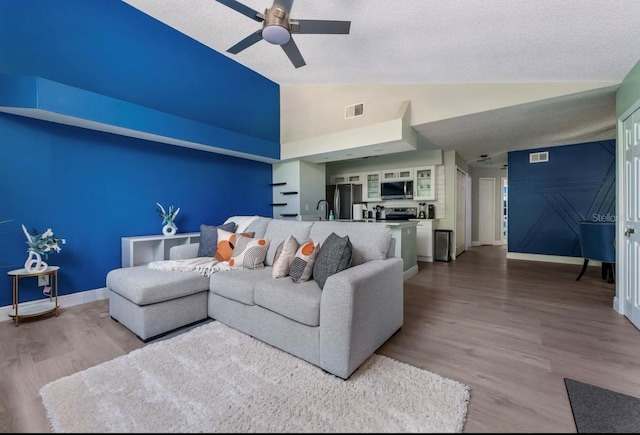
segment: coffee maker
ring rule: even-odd
[[[418,219],[425,219],[427,218],[426,213],[425,206],[426,208],[426,203],[422,202],[419,203],[419,208]]]

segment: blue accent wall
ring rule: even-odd
[[[512,252],[577,257],[581,256],[579,240],[578,222],[585,220],[606,221],[615,219],[615,140],[602,141],[512,152],[508,153],[508,177],[509,185],[508,208],[508,251]],[[529,153],[549,151],[549,161],[544,163],[529,163]]]
[[[266,78],[160,22],[120,0],[2,0],[0,6],[0,73],[32,75],[172,114],[263,139],[279,144],[279,86]],[[215,33],[215,22],[210,30]]]
[[[48,263],[60,266],[59,286],[61,295],[103,288],[108,271],[121,265],[120,242],[122,236],[161,234],[161,218],[157,215],[155,202],[182,208],[176,222],[179,232],[199,231],[199,224],[218,224],[231,215],[271,215],[271,164],[33,119],[0,112],[0,221],[12,220],[0,226],[0,273],[0,306],[11,305],[11,281],[4,271],[23,267],[28,248],[20,224],[43,231],[51,227],[57,236],[67,240],[60,253],[51,254]],[[246,136],[248,142],[262,143],[279,151],[279,86],[271,81],[118,0],[21,0],[0,2],[0,74],[40,77],[63,85],[55,87],[57,106],[74,107],[75,90],[64,91],[64,85],[209,126],[217,146],[224,147],[231,137]],[[34,280],[20,280],[20,302],[43,297]],[[136,117],[135,111],[119,114],[125,118]]]
[[[42,232],[51,227],[56,235],[67,240],[60,253],[51,254],[47,263],[60,266],[59,285],[61,295],[105,287],[105,274],[121,265],[121,236],[162,234],[162,220],[156,211],[156,201],[166,208],[171,205],[182,208],[176,220],[179,232],[198,232],[200,224],[220,224],[230,215],[271,215],[271,165],[264,163],[136,139],[12,115],[0,114],[0,136],[3,142],[0,148],[0,220],[13,219],[8,223],[0,224],[0,264],[4,277],[0,279],[0,306],[11,305],[11,281],[6,271],[22,267],[27,257],[27,247],[21,224]],[[20,301],[37,299],[43,295],[34,280],[20,280]]]

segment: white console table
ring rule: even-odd
[[[193,233],[180,233],[170,236],[158,235],[123,237],[121,239],[121,257],[122,267],[129,267],[145,265],[152,261],[165,260],[169,259],[169,252],[172,247],[180,245],[195,243],[199,243],[200,239],[200,232]]]

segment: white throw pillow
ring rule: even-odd
[[[270,239],[260,238],[253,238],[239,235],[233,250],[233,254],[229,262],[229,266],[236,267],[242,267],[248,269],[260,269],[264,268],[264,262],[270,242]]]
[[[301,244],[295,255],[290,268],[289,274],[293,281],[297,283],[308,281],[312,276],[314,264],[319,251],[319,244],[312,241],[308,241]]]
[[[272,278],[280,278],[288,276],[293,259],[299,247],[297,240],[291,234],[279,245],[275,252],[272,270]]]

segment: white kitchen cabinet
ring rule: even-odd
[[[418,261],[433,262],[433,224],[432,220],[419,220],[416,229],[417,251],[417,257]]]
[[[168,260],[171,247],[176,246],[200,242],[200,232],[193,233],[178,233],[172,236],[157,235],[124,237],[121,238],[121,267],[128,267],[145,265],[153,261]]]
[[[381,181],[410,181],[414,179],[414,168],[406,168],[404,169],[399,169],[385,170],[381,172]]]
[[[435,165],[419,167],[414,168],[415,177],[414,186],[414,200],[435,200]]]
[[[380,187],[381,171],[375,171],[373,172],[369,172],[363,173],[364,184],[363,193],[363,202],[377,201],[381,201],[381,192]]]
[[[333,175],[329,177],[330,184],[346,184],[350,183],[357,184],[364,184],[364,178],[362,173],[349,173],[347,174],[339,174]]]

